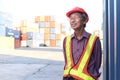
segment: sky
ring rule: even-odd
[[[68,18],[66,16],[66,12],[67,12],[73,8],[79,6],[77,7],[81,7],[84,8],[87,13],[88,13],[89,17],[89,23],[88,21],[86,29],[90,32],[91,32],[95,29],[100,29],[102,25],[103,17],[103,3],[102,1],[104,0],[0,0],[0,11],[12,13],[14,17],[14,18],[16,24],[20,21],[18,20],[25,19],[32,19],[30,20],[34,19],[35,16],[40,16],[51,15],[55,16],[56,21],[59,23],[65,23],[69,26]]]

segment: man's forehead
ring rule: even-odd
[[[81,16],[81,13],[79,12],[75,12],[70,15],[70,16],[74,15],[79,16]]]

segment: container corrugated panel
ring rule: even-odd
[[[60,34],[61,32],[59,28],[55,28],[55,32],[56,34]]]
[[[40,47],[41,42],[39,41],[41,40],[33,40],[33,47]]]
[[[0,36],[6,36],[6,27],[2,26],[0,26]]]
[[[14,43],[15,48],[20,48],[21,44],[21,43],[20,39],[15,38]]]
[[[27,39],[28,40],[32,40],[33,38],[33,32],[28,32],[26,33]]]
[[[50,22],[45,22],[45,27],[50,27]]]
[[[21,27],[20,29],[22,33],[26,33],[27,31],[27,27]]]
[[[14,34],[13,29],[6,27],[6,36],[10,37],[14,37]]]
[[[50,34],[44,34],[44,38],[45,40],[49,40],[50,38]]]
[[[56,46],[59,47],[60,47],[62,43],[61,44],[61,40],[56,40]]]
[[[26,44],[27,46],[28,47],[32,47],[33,45],[33,40],[27,40]]]
[[[40,16],[36,16],[35,19],[35,23],[41,22],[40,21]]]
[[[45,44],[48,46],[50,46],[50,40],[45,40]]]
[[[45,16],[40,16],[40,21],[45,21]]]
[[[40,39],[39,41],[41,45],[42,44],[44,43],[44,39]]]
[[[27,41],[25,40],[21,40],[21,45],[22,47],[26,47],[27,45]]]
[[[51,40],[55,40],[55,34],[50,34],[50,38]]]
[[[39,21],[39,26],[40,28],[44,28],[45,26],[45,22],[41,21],[40,23]]]
[[[27,36],[26,33],[25,33],[21,35],[20,38],[22,40],[27,40]]]
[[[55,38],[56,40],[60,40],[61,38],[61,34],[55,34]]]
[[[40,37],[40,33],[33,33],[33,39],[35,40],[40,39],[41,35]]]
[[[50,27],[55,27],[55,21],[50,21]]]
[[[50,21],[55,21],[55,16],[50,16]]]
[[[16,30],[13,30],[14,35],[12,36],[15,38],[20,39],[20,31]]]
[[[50,28],[50,33],[55,33],[55,28]]]
[[[44,33],[44,28],[40,28],[40,33]]]
[[[45,21],[50,21],[50,16],[45,16]]]
[[[50,28],[44,28],[44,32],[45,34],[49,33],[50,35]]]
[[[56,40],[50,40],[50,45],[51,47],[55,47],[56,45]]]
[[[40,34],[40,39],[43,40],[44,38],[44,33],[40,33],[39,36]]]

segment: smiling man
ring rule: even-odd
[[[73,9],[66,13],[66,15],[69,19],[71,27],[74,31],[74,33],[65,37],[63,44],[63,50],[65,61],[64,72],[63,76],[63,80],[98,80],[99,76],[100,78],[100,73],[99,71],[101,64],[102,53],[100,39],[99,41],[99,37],[96,36],[91,34],[86,31],[85,32],[86,23],[88,22],[89,18],[89,17],[85,10],[81,8],[77,7],[73,8]]]

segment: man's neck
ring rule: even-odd
[[[84,31],[84,28],[79,29],[81,30],[75,30],[75,34],[78,40],[81,39],[83,31]]]

